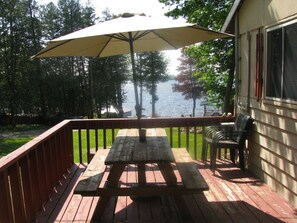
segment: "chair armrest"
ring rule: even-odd
[[[215,134],[216,132],[220,130],[220,126],[208,126],[210,127],[206,127],[205,130],[204,136],[208,138],[212,138]]]
[[[247,131],[246,130],[238,131],[233,131],[235,130],[228,132],[229,136],[232,137],[240,137],[244,134],[247,134]]]
[[[235,122],[223,122],[219,124],[223,127],[234,127],[235,126]]]
[[[239,142],[240,139],[244,139],[245,140],[247,133],[248,132],[244,130],[242,131],[220,131],[216,132],[213,138],[213,142],[216,143],[223,139],[228,139]]]
[[[212,139],[212,143],[216,144],[217,143],[221,140],[224,139],[226,139],[226,132],[222,131],[217,131],[213,137]]]

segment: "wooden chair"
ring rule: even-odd
[[[239,164],[241,169],[244,170],[245,166],[244,153],[245,142],[254,120],[250,116],[239,114],[237,117],[235,122],[233,126],[228,126],[212,127],[207,129],[204,138],[205,148],[203,148],[202,159],[205,159],[207,153],[208,145],[210,145],[210,168],[215,171],[216,166],[216,162],[217,150],[222,148],[226,148],[230,149],[230,157],[233,163],[235,163],[235,151],[238,150],[239,154]]]

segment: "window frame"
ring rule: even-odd
[[[265,93],[264,98],[267,99],[277,101],[282,101],[286,102],[295,103],[297,104],[297,98],[293,99],[294,98],[284,98],[284,67],[285,59],[284,61],[285,53],[285,37],[284,35],[285,29],[283,28],[293,24],[297,24],[297,18],[294,19],[280,24],[279,24],[266,28],[265,35],[265,48],[266,46],[265,53],[265,80],[265,85],[264,83],[265,89]],[[270,51],[269,47],[270,42],[269,41],[269,33],[279,29],[281,29],[282,35],[282,50],[281,48],[282,54],[282,58],[281,65],[282,63],[281,72],[281,92],[281,97],[279,97],[267,96],[268,92],[267,86],[268,82],[268,78],[270,67],[268,63],[269,63],[270,58],[269,51]]]

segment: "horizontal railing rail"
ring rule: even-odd
[[[184,141],[183,146],[189,149],[190,143],[190,134],[198,131],[203,132],[205,126],[218,125],[222,122],[234,121],[234,117],[213,117],[194,117],[172,118],[145,118],[140,120],[134,119],[109,119],[85,120],[72,120],[71,124],[73,129],[77,131],[77,141],[75,144],[77,147],[76,161],[81,163],[85,162],[88,163],[91,158],[91,150],[95,148],[96,152],[100,147],[107,148],[109,141],[109,147],[117,134],[115,133],[116,129],[127,128],[153,128],[160,127],[170,129],[167,132],[169,140],[171,146],[181,147],[182,138]],[[193,158],[197,160],[197,144],[198,146],[197,134],[192,134],[193,138],[192,140],[193,148]],[[177,131],[177,139],[174,139],[173,134],[174,129]],[[107,134],[108,129],[112,133]],[[99,130],[103,130],[100,134]],[[111,138],[107,138],[108,134]],[[177,141],[177,145],[173,144]],[[85,145],[82,145],[84,141]],[[98,142],[101,141],[101,144]]]
[[[183,118],[159,118],[141,119],[140,122],[136,119],[106,119],[84,120],[65,120],[8,155],[0,159],[0,222],[32,222],[37,211],[41,210],[43,206],[53,192],[56,185],[58,185],[59,181],[75,162],[88,162],[91,158],[92,149],[106,148],[111,145],[116,136],[116,130],[123,128],[154,128],[159,127],[168,128],[168,135],[171,146],[177,143],[176,147],[181,147],[182,138],[185,139],[185,147],[189,148],[191,132],[203,131],[203,126],[218,125],[222,122],[234,121],[234,117],[185,117]],[[197,138],[197,134],[192,134],[194,147],[194,157],[196,160]],[[177,140],[173,136],[173,131],[177,131]]]

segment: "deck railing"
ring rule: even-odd
[[[138,119],[99,119],[97,120],[66,120],[60,123],[0,160],[0,222],[32,222],[37,211],[41,210],[43,206],[53,192],[59,181],[75,162],[75,155],[80,163],[84,162],[84,155],[85,153],[89,161],[92,147],[96,150],[100,147],[106,148],[108,145],[107,141],[113,141],[115,137],[117,129],[126,128],[138,128],[139,124]],[[188,118],[163,118],[141,119],[140,127],[147,128],[164,127],[169,128],[169,139],[171,146],[173,143],[173,129],[177,127],[178,135],[178,148],[181,144],[181,130],[183,129],[186,136],[186,147],[189,147],[189,140],[190,130],[196,132],[198,127],[217,125],[224,121],[232,121],[235,117],[190,117]],[[74,153],[73,138],[73,134],[77,134],[77,143],[78,147]],[[197,150],[197,134],[194,134],[194,150]],[[111,134],[106,133],[111,130]],[[107,136],[111,136],[110,140]]]

